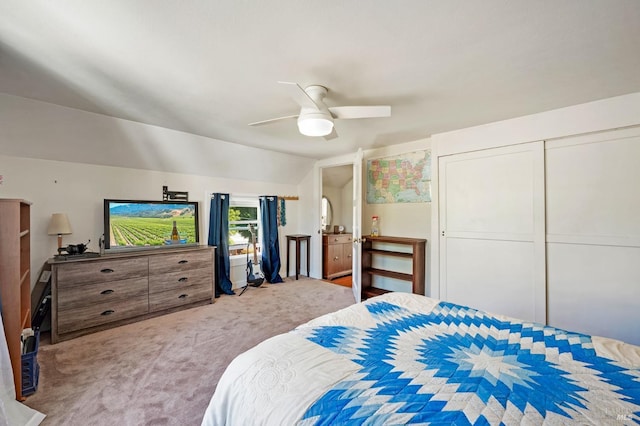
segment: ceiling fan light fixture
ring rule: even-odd
[[[300,117],[298,120],[298,127],[301,134],[308,136],[325,136],[330,134],[333,130],[334,125],[332,121],[324,117]]]

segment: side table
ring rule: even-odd
[[[287,235],[287,271],[286,276],[289,277],[289,271],[290,245],[291,241],[295,241],[296,257],[296,280],[298,280],[300,273],[300,249],[301,241],[306,241],[306,249],[307,271],[307,276],[310,276],[310,251],[309,249],[310,235],[294,234],[292,235]]]

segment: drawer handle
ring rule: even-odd
[[[182,277],[177,280],[180,282],[184,282],[188,281],[188,277]]]
[[[340,241],[338,239],[338,238],[334,238],[334,242]]]
[[[116,312],[113,310],[107,310],[101,313],[102,316],[107,316],[112,314]]]
[[[182,264],[184,264],[188,263],[188,260],[181,260],[177,263]]]
[[[109,268],[105,268],[100,270],[101,273],[110,273],[114,272],[114,270]]]
[[[336,260],[336,261],[340,258],[336,256],[335,258],[334,256],[334,260]]]
[[[114,290],[110,289],[108,289],[103,291],[99,294],[105,295],[114,293]]]
[[[186,294],[182,294],[177,298],[182,299],[184,299],[188,297],[188,295]]]

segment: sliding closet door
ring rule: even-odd
[[[439,158],[440,269],[441,299],[523,319],[546,322],[545,291],[544,222],[544,160],[543,141],[443,157]]]
[[[549,325],[593,334],[617,338],[640,345],[640,129],[635,128],[547,142],[546,147],[547,221],[547,245],[549,312]]]

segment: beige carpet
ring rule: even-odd
[[[27,400],[25,404],[46,414],[43,425],[199,425],[221,374],[234,357],[269,337],[288,331],[317,316],[346,307],[354,302],[352,291],[348,288],[304,277],[297,281],[289,277],[284,283],[248,289],[242,296],[221,296],[215,303],[81,337],[54,345],[42,342],[38,356],[41,368],[39,390]]]

